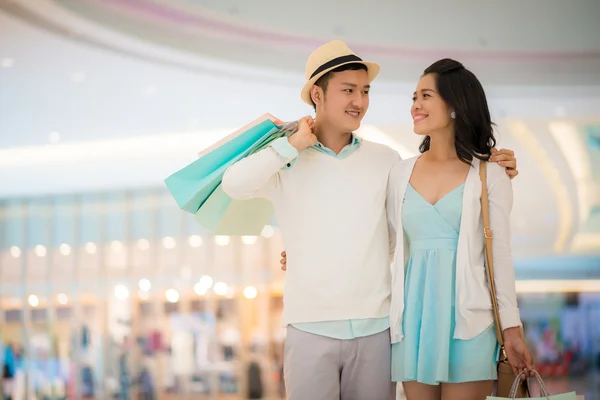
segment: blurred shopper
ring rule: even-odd
[[[16,357],[13,344],[8,344],[4,349],[3,363],[2,388],[2,392],[4,400],[11,400],[13,392],[14,385],[14,381],[16,369]]]
[[[290,261],[284,291],[283,325],[287,327],[284,364],[285,382],[288,399],[367,399],[371,400],[388,399],[394,396],[391,381],[391,357],[389,311],[392,280],[390,274],[390,247],[385,206],[388,177],[391,168],[400,161],[399,155],[389,147],[363,140],[354,134],[368,109],[370,85],[379,72],[379,65],[362,60],[341,41],[333,41],[322,46],[311,54],[306,65],[306,82],[301,92],[301,99],[316,110],[316,121],[308,116],[300,120],[297,133],[288,138],[278,139],[269,147],[234,164],[223,176],[222,189],[233,199],[267,198],[273,202]],[[498,159],[507,163],[509,175],[516,175],[516,161],[509,150],[499,153]]]

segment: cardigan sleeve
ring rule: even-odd
[[[396,200],[397,196],[398,180],[397,176],[398,164],[391,169],[388,177],[386,201],[386,210],[389,241],[389,251],[390,261],[393,260],[396,245],[397,233],[397,207]]]
[[[510,244],[510,215],[513,204],[513,191],[510,179],[505,173],[503,168],[493,163],[488,163],[488,188],[490,223],[493,233],[492,245],[494,266],[494,273],[500,318],[502,329],[521,326],[520,315],[517,302],[515,273]]]

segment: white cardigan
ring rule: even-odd
[[[465,183],[456,264],[456,328],[453,338],[467,340],[473,338],[486,329],[493,321],[492,307],[484,263],[484,249],[483,226],[481,214],[481,183],[479,173],[479,160],[474,159]],[[493,254],[496,286],[501,324],[503,329],[521,325],[516,295],[514,266],[512,261],[510,247],[510,216],[513,200],[512,184],[503,167],[495,163],[489,163],[487,177],[489,201],[490,224],[494,234],[493,243]],[[402,227],[402,209],[405,192],[418,156],[396,164],[390,173],[388,185],[387,210],[391,246],[395,249],[392,265],[392,300],[390,318],[392,343],[400,342],[403,338],[402,319],[404,308],[404,275],[405,263],[409,253],[408,246]]]

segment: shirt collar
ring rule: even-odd
[[[340,154],[345,151],[349,149],[353,150],[361,145],[362,141],[362,139],[354,133],[352,133],[352,139],[351,143],[350,143],[344,147],[340,153]],[[313,146],[312,147],[317,149],[320,150],[327,150],[332,151],[325,146],[320,142],[318,140],[317,143]]]

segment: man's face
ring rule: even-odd
[[[370,88],[367,71],[363,70],[348,70],[334,73],[331,77],[324,95],[317,105],[317,121],[324,122],[342,132],[352,132],[358,129],[363,118],[369,106],[369,92]]]

